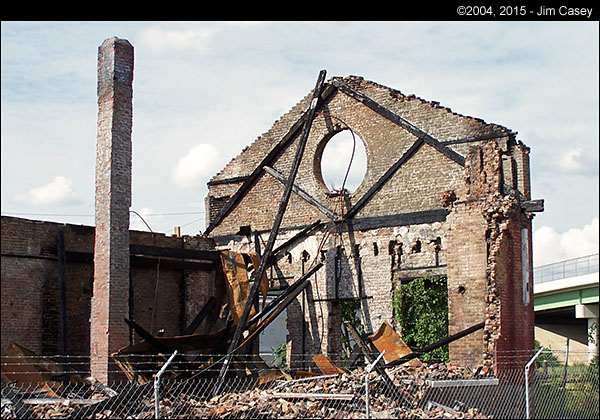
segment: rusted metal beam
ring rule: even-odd
[[[374,369],[382,380],[386,385],[386,390],[384,391],[392,392],[397,388],[385,371],[384,366],[384,362],[379,358],[373,356],[377,351],[368,338],[364,339],[355,327],[349,322],[345,320],[344,324],[347,330],[363,354],[370,364],[374,364]],[[406,397],[402,397],[403,401]]]
[[[188,260],[203,261],[220,261],[220,256],[218,251],[206,250],[200,250],[177,248],[132,244],[130,247],[130,255],[150,256],[170,258],[176,258]]]
[[[298,240],[308,235],[313,231],[321,226],[322,222],[319,220],[312,223],[304,228],[299,232],[291,238],[280,245],[271,252],[275,256],[281,251]]]
[[[411,353],[412,351],[387,321],[384,321],[376,332],[368,337],[371,342],[376,347],[379,352],[385,351],[384,361],[389,362],[405,356]]]
[[[316,208],[330,219],[335,219],[336,216],[334,212],[329,209],[301,188],[295,184],[293,184],[292,189],[297,195]],[[285,176],[274,169],[265,165],[264,171],[279,181],[285,186],[287,182]]]
[[[297,281],[298,285],[292,292],[283,299],[267,317],[259,323],[257,327],[234,351],[236,351],[252,341],[272,322],[276,319],[279,314],[284,311],[310,283],[312,275],[323,266],[322,262],[317,264]]]
[[[245,181],[248,177],[249,176],[237,176],[239,177],[234,177],[223,179],[218,180],[210,181],[206,184],[209,186],[216,185],[220,185],[233,183],[237,183]]]
[[[350,355],[345,364],[345,368],[348,369],[352,369],[362,352],[357,344],[355,344],[350,353]]]
[[[375,360],[374,353],[374,349],[371,348],[370,343],[365,340],[358,331],[351,323],[346,321],[344,324],[346,328],[350,335],[368,361],[372,364]],[[378,374],[391,383],[390,379],[383,368],[383,362],[379,361],[374,368]]]
[[[268,317],[261,322],[257,329],[252,332],[239,346],[215,362],[198,373],[198,375],[211,371],[219,363],[224,362],[235,352],[247,345],[275,319],[283,310],[289,306],[300,293],[307,287],[310,282],[310,277],[323,266],[323,263],[318,263],[307,272],[296,282],[285,291],[285,298],[281,298],[281,295],[276,299],[277,303],[273,302],[263,309],[262,313],[252,318],[247,325],[250,325],[258,320],[259,316],[269,313]],[[274,311],[270,313],[268,312],[275,307]],[[212,392],[216,395],[219,391]],[[219,378],[223,378],[221,375]]]
[[[125,318],[124,321],[143,339],[159,353],[173,353],[174,349],[156,339],[154,336],[139,325],[134,321]]]
[[[229,349],[228,354],[224,362],[220,372],[219,379],[214,389],[214,395],[218,395],[220,391],[228,369],[233,353],[237,350],[242,334],[246,327],[246,323],[259,286],[260,280],[263,276],[269,263],[273,248],[279,229],[281,223],[290,198],[294,181],[297,174],[304,151],[308,137],[319,101],[325,80],[326,71],[322,70],[319,74],[315,87],[313,91],[313,96],[308,109],[306,119],[298,145],[295,156],[285,190],[281,199],[277,215],[258,268],[254,273],[252,285],[241,316],[236,327]]]
[[[165,354],[173,353],[176,349],[173,348],[169,345],[160,341],[142,327],[134,321],[126,319],[123,320],[144,340],[158,353]],[[179,361],[178,366],[183,369],[191,371],[195,370],[195,366],[190,363],[183,361]],[[178,354],[177,359],[181,358]]]
[[[460,332],[444,338],[435,343],[413,352],[405,356],[391,362],[385,365],[386,368],[396,366],[407,362],[442,346],[448,344],[474,332],[484,327],[485,322],[481,322]]]
[[[324,375],[333,374],[345,374],[345,371],[335,364],[327,355],[320,354],[314,356],[312,358],[315,363],[319,369]]]
[[[192,261],[181,259],[176,259],[162,258],[154,256],[142,256],[134,255],[130,257],[130,263],[132,267],[152,267],[155,269],[158,261],[160,260],[160,268],[176,270],[196,270],[209,272],[215,269],[217,262],[213,261]]]
[[[269,313],[272,309],[276,307],[290,295],[294,293],[300,286],[303,286],[303,283],[319,270],[323,265],[323,263],[317,263],[317,264],[300,278],[300,279],[289,286],[279,295],[265,306],[261,311],[254,316],[247,322],[247,326],[250,326],[257,322],[260,318]]]
[[[461,144],[475,142],[480,142],[488,140],[494,140],[500,138],[512,136],[513,138],[517,133],[508,130],[500,132],[495,132],[488,134],[479,136],[463,138],[450,140],[440,141],[444,145],[457,144]]]
[[[537,200],[531,200],[525,201],[521,203],[521,207],[524,211],[533,212],[543,212],[544,210],[544,201],[543,199],[539,199]]]
[[[167,250],[163,252],[155,249],[160,247],[150,247],[149,251],[140,249],[134,246],[135,253],[130,254],[130,264],[133,266],[151,266],[155,267],[158,259],[160,259],[161,267],[182,270],[186,269],[195,270],[209,271],[215,268],[215,265],[218,261],[218,251],[198,251],[198,254],[193,250],[185,250],[192,252],[187,253],[170,252],[177,248],[163,248]],[[93,253],[66,250],[66,260],[72,263],[89,263],[93,262]],[[36,256],[18,255],[2,254],[2,256],[21,258],[41,258]],[[57,260],[57,258],[51,257],[43,257],[43,259],[48,259]]]

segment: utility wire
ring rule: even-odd
[[[54,213],[39,213],[17,212],[12,212],[2,212],[3,215],[20,215],[43,216],[55,216],[78,217],[92,217],[96,215],[92,214],[76,214]],[[181,215],[204,214],[207,212],[205,211],[199,211],[197,212],[190,212],[168,213],[150,213],[144,215],[146,216],[174,216]]]

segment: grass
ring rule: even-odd
[[[565,382],[564,367],[555,366],[548,368],[547,373],[541,370],[538,371],[536,389],[536,418],[562,418],[583,419],[592,418],[597,419],[599,414],[599,399],[598,370],[597,366],[568,366]]]

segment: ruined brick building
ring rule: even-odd
[[[463,364],[495,366],[503,353],[533,349],[534,314],[532,294],[531,211],[539,211],[541,202],[530,199],[529,148],[516,139],[516,133],[502,126],[460,115],[444,107],[355,76],[330,78],[321,91],[287,209],[283,216],[276,244],[286,244],[270,274],[273,282],[292,283],[316,261],[322,261],[325,267],[317,272],[306,292],[288,307],[288,361],[301,360],[300,354],[340,354],[341,339],[340,301],[361,301],[361,319],[367,331],[375,331],[385,320],[393,325],[392,296],[399,282],[427,275],[447,275],[449,332],[453,334],[484,321],[484,328],[449,345],[451,361]],[[218,247],[249,252],[267,241],[294,161],[302,127],[311,104],[310,93],[210,180],[207,201],[207,234],[214,239]],[[329,190],[321,174],[323,151],[330,140],[343,130],[350,130],[366,149],[367,167],[362,184],[353,192]]]
[[[366,331],[375,331],[386,321],[393,325],[392,297],[400,282],[431,274],[447,276],[449,333],[455,333],[484,322],[483,328],[450,344],[450,359],[457,364],[498,366],[503,353],[532,349],[534,326],[531,259],[531,212],[541,210],[540,202],[531,199],[529,176],[529,150],[510,129],[458,114],[446,108],[357,77],[333,78],[322,84],[314,101],[311,92],[210,180],[206,199],[207,229],[204,235],[181,237],[130,230],[133,47],[127,41],[109,37],[98,49],[98,128],[96,166],[96,227],[80,226],[2,217],[2,351],[14,341],[38,353],[90,356],[89,369],[102,382],[109,380],[109,354],[141,339],[122,320],[132,319],[155,334],[160,327],[168,336],[181,334],[210,297],[223,293],[216,282],[220,249],[261,254],[274,230],[274,220],[281,214],[275,245],[267,273],[274,288],[284,288],[320,263],[304,292],[287,307],[287,351],[292,367],[306,354],[339,355],[341,326],[340,301],[360,302],[360,317]],[[322,177],[322,156],[328,142],[341,131],[351,131],[366,149],[367,169],[361,185],[353,192],[329,190]],[[279,209],[287,183],[292,191],[285,213]]]

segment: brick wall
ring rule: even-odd
[[[484,364],[499,369],[510,368],[522,363],[514,356],[526,355],[525,351],[533,349],[533,331],[534,325],[531,258],[531,215],[522,212],[518,198],[509,194],[503,194],[503,177],[501,148],[492,143],[483,147],[471,149],[467,156],[465,185],[458,191],[458,200],[452,204],[452,211],[447,220],[448,255],[448,281],[450,330],[451,334],[483,321],[486,325],[483,330],[450,344],[451,354],[460,363],[474,366]],[[528,266],[528,285],[523,285],[523,265]],[[522,258],[522,240],[526,242],[526,259]],[[524,295],[528,293],[525,289],[529,288],[529,299],[525,301]]]
[[[456,205],[448,219],[446,228],[447,236],[447,247],[453,251],[447,253],[448,271],[447,285],[448,289],[449,323],[449,334],[454,334],[481,322],[485,320],[483,314],[486,307],[487,281],[486,269],[488,263],[486,237],[487,225],[479,205],[472,203],[462,203]],[[482,363],[483,343],[483,331],[478,331],[468,336],[450,344],[450,353],[452,361],[474,366]]]
[[[58,278],[57,237],[59,231],[63,231],[66,254],[67,350],[68,355],[88,356],[90,351],[90,320],[93,278],[94,227],[37,221],[1,216],[1,259],[2,263],[1,282],[1,320],[2,324],[1,347],[3,352],[10,343],[15,342],[39,354],[52,355],[60,353],[60,312]],[[181,335],[183,325],[187,326],[214,291],[214,270],[184,269],[169,267],[165,261],[150,257],[134,259],[131,265],[131,289],[126,291],[125,297],[130,303],[129,312],[125,317],[134,320],[144,328],[150,331],[154,309],[154,330],[164,329],[166,335]],[[148,232],[130,231],[131,243],[137,245],[204,250],[214,249],[213,240],[203,237],[173,237]],[[127,327],[127,345],[141,339],[135,333],[131,336]],[[158,299],[154,305],[158,278]],[[202,325],[197,332],[206,327]]]
[[[80,226],[28,220],[2,216],[2,238],[2,351],[13,341],[41,354],[56,354],[60,352],[60,314],[58,276],[57,239],[59,230],[63,232],[65,240],[65,248],[66,252],[88,253],[89,263],[68,262],[66,268],[66,283],[69,332],[69,339],[67,347],[68,354],[81,355],[89,354],[89,323],[93,270],[91,260],[94,238],[93,228]]]
[[[530,198],[528,148],[514,139],[514,134],[504,127],[461,115],[439,105],[356,77],[338,79],[440,141],[449,151],[444,152],[426,142],[402,165],[355,216],[350,225],[340,224],[319,249],[324,230],[289,247],[291,259],[278,262],[275,272],[286,278],[299,278],[303,252],[326,263],[306,292],[306,302],[300,298],[288,308],[288,352],[291,356],[302,352],[329,353],[339,351],[333,342],[339,337],[339,321],[335,302],[323,302],[323,297],[330,296],[335,279],[330,268],[334,250],[341,247],[345,263],[338,297],[362,297],[362,318],[367,331],[374,331],[385,321],[392,322],[392,295],[396,283],[425,275],[448,275],[450,334],[488,319],[487,328],[451,344],[451,354],[456,361],[467,364],[484,364],[496,348],[527,348],[530,339],[509,339],[516,327],[510,316],[532,317],[530,308],[519,308],[510,295],[519,295],[522,287],[520,265],[514,257],[520,246],[520,229],[530,229],[530,217],[520,210],[520,200]],[[295,183],[313,197],[338,215],[352,207],[414,143],[416,136],[339,90],[328,97],[317,113],[308,137],[304,156]],[[268,174],[264,174],[233,209],[210,233],[220,247],[249,251],[254,247],[251,239],[235,235],[243,225],[267,237],[284,187]],[[308,106],[309,94],[228,164],[211,180],[206,200],[208,223],[212,222],[243,181],[288,131]],[[322,152],[328,140],[339,130],[349,128],[363,140],[367,156],[367,170],[362,184],[340,204],[339,197],[332,196],[321,178]],[[328,218],[293,193],[280,230],[279,244],[311,222]],[[296,147],[293,143],[270,164],[284,176],[289,173]],[[526,323],[517,335],[528,337],[530,326]],[[464,167],[454,151],[468,162]],[[500,267],[496,274],[490,275],[494,267]]]

